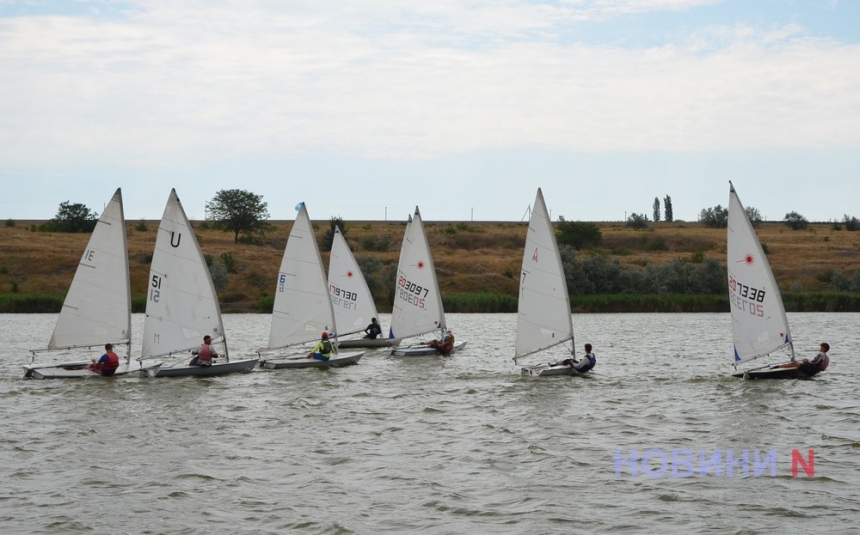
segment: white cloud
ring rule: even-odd
[[[575,21],[616,10],[679,9],[704,3],[678,0],[575,2],[554,6],[515,2],[432,2],[404,8],[379,0],[321,10],[311,3],[256,2],[182,4],[150,2],[121,21],[79,17],[37,17],[0,19],[0,117],[0,160],[10,166],[73,165],[77,162],[135,165],[253,156],[274,157],[316,153],[395,158],[423,158],[478,149],[539,145],[577,151],[642,150],[715,150],[770,147],[857,146],[860,135],[852,120],[860,111],[860,46],[806,38],[796,24],[763,31],[744,25],[704,28],[675,44],[633,49],[590,45],[555,38],[559,30],[577,32]]]

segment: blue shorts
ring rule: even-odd
[[[311,357],[315,360],[325,361],[328,361],[330,357],[324,355],[320,353],[314,353]]]

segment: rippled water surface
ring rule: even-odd
[[[812,356],[821,340],[831,343],[831,367],[811,381],[744,381],[728,378],[731,345],[728,314],[627,314],[574,316],[578,346],[591,341],[599,360],[590,377],[529,379],[515,375],[511,360],[516,316],[451,314],[448,322],[468,348],[451,358],[399,359],[378,351],[367,352],[359,365],[341,369],[260,371],[217,378],[22,380],[28,349],[46,346],[56,315],[0,315],[0,533],[314,533],[539,534],[562,533],[860,533],[860,412],[857,355],[859,314],[790,314],[795,343],[802,356]],[[263,315],[227,315],[225,321],[233,358],[247,356],[268,340],[269,318]],[[721,454],[721,475],[712,470],[687,478],[681,462],[662,468],[659,453],[674,450]],[[814,477],[792,477],[791,450],[814,451]],[[649,477],[615,461],[629,459],[650,449]],[[726,449],[736,457],[749,450],[749,475],[735,464],[731,478],[726,473]],[[754,451],[774,452],[777,460],[755,477]],[[133,354],[139,353],[142,317],[136,315]]]

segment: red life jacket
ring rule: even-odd
[[[115,352],[111,351],[110,352],[106,352],[107,362],[103,363],[101,369],[103,371],[107,371],[116,370],[119,366],[119,357]]]
[[[202,344],[197,356],[198,362],[205,361],[211,361],[212,355],[211,356],[210,346],[207,344]]]

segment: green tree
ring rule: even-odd
[[[40,227],[40,230],[52,232],[92,232],[96,225],[98,218],[98,214],[90,211],[85,205],[78,203],[72,204],[68,201],[60,203],[58,212],[55,217],[45,224]]]
[[[727,227],[728,215],[728,209],[721,206],[722,205],[718,205],[713,208],[703,209],[700,213],[700,220],[705,226],[714,228]]]
[[[660,201],[658,197],[655,197],[653,205],[653,221],[655,222],[659,222],[660,220],[661,213],[660,206]]]
[[[663,201],[664,205],[664,220],[667,222],[673,222],[674,220],[673,215],[673,211],[671,197],[667,194]]]
[[[269,217],[266,203],[262,201],[262,196],[244,190],[233,189],[218,191],[210,202],[206,202],[207,220],[212,221],[215,228],[227,232],[234,232],[234,243],[239,243],[240,233],[243,239],[253,241],[255,235],[264,236],[269,227],[267,221]]]
[[[785,224],[793,230],[803,230],[807,228],[809,224],[805,217],[798,213],[794,211],[786,214],[784,220]]]
[[[557,224],[558,234],[558,241],[560,245],[568,245],[573,247],[578,250],[599,245],[602,240],[602,235],[597,225],[593,223],[566,221],[563,216],[559,216],[559,223]]]
[[[333,217],[330,220],[330,227],[326,231],[323,237],[322,250],[330,251],[332,247],[336,228],[340,228],[341,233],[344,238],[346,237],[346,231],[343,219],[339,216]]]

